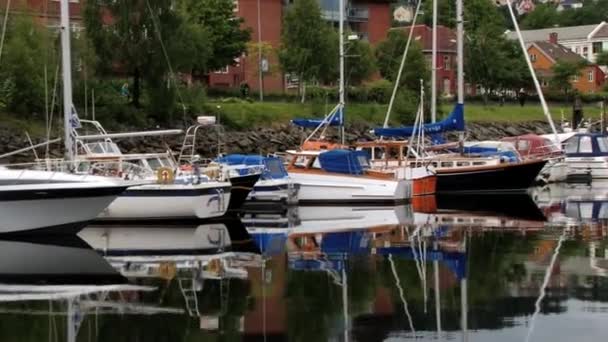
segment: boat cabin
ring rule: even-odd
[[[348,147],[339,143],[333,142],[326,139],[320,139],[318,140],[308,140],[303,143],[300,147],[301,150],[322,151],[328,150],[343,149],[347,149]]]
[[[407,155],[408,141],[407,140],[395,141],[385,140],[387,141],[379,140],[356,143],[356,150],[359,151],[365,152],[370,159],[371,165],[375,167],[385,168],[405,166],[407,162],[406,159]]]
[[[535,134],[528,134],[512,137],[505,137],[500,141],[512,143],[519,154],[523,159],[532,158],[546,157],[559,156],[561,153],[559,146],[554,143],[549,139]]]
[[[436,151],[441,154],[430,154],[421,158],[408,157],[407,152],[408,143],[406,140],[390,141],[375,140],[377,141],[363,142],[357,144],[357,150],[364,152],[369,156],[372,167],[380,170],[395,169],[405,166],[412,168],[418,168],[431,166],[435,170],[476,167],[500,164],[506,160],[493,155],[483,156],[478,153],[470,153],[463,155],[453,152],[453,149],[458,146],[454,144],[444,144],[441,149],[431,147],[426,149],[427,152]]]
[[[564,151],[567,157],[603,157],[608,156],[608,136],[597,133],[579,133],[566,140]]]
[[[292,156],[287,168],[288,171],[312,171],[344,174],[351,175],[364,175],[371,172],[371,166],[369,158],[365,152],[361,151],[346,150],[338,149],[340,150],[322,151],[311,151],[289,152]]]

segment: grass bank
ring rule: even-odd
[[[320,117],[331,110],[334,104],[320,104],[281,102],[233,102],[211,101],[210,106],[220,113],[223,119],[238,127],[249,127],[259,125],[271,125],[275,123],[284,123],[293,118],[299,117],[303,118]],[[507,104],[503,106],[496,104],[485,105],[478,103],[466,104],[465,117],[466,121],[487,122],[518,122],[538,120],[545,120],[542,109],[538,103],[527,104],[523,107],[515,104]],[[374,103],[353,103],[347,105],[347,122],[361,121],[371,124],[378,124],[383,122],[387,106]],[[550,109],[554,120],[561,121],[562,114],[568,119],[571,115],[572,107],[562,104],[551,104]],[[587,105],[584,109],[585,117],[599,117],[601,109],[597,106]],[[442,105],[439,111],[444,115],[448,114],[453,105]]]

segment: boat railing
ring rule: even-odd
[[[89,159],[81,161],[67,161],[63,159],[40,159],[33,162],[4,165],[8,170],[20,170],[20,174],[15,177],[15,181],[18,182],[28,176],[28,172],[37,171],[43,171],[48,173],[48,177],[40,178],[42,174],[37,174],[36,177],[43,181],[51,181],[55,180],[62,175],[70,174],[72,176],[79,176],[78,180],[87,181],[92,177],[97,176],[119,178],[126,180],[140,180],[149,179],[153,177],[149,170],[138,165],[122,161],[100,160]]]

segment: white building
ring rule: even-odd
[[[548,41],[551,34],[556,34],[558,43],[570,49],[574,52],[580,55],[589,61],[595,63],[597,54],[603,51],[608,51],[608,25],[605,21],[599,24],[593,25],[587,25],[567,27],[561,27],[533,30],[527,30],[521,31],[525,42],[528,43],[536,41]],[[516,40],[517,37],[515,32],[507,32],[507,38]]]

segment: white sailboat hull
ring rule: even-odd
[[[403,202],[411,198],[411,182],[404,180],[388,180],[337,175],[310,174],[306,173],[290,172],[290,176],[294,182],[300,185],[298,196],[299,203],[304,204],[363,204],[382,203],[389,204]]]
[[[101,214],[97,219],[118,221],[129,220],[153,220],[176,219],[202,219],[222,216],[226,213],[230,199],[230,183],[223,182],[221,183],[205,183],[196,185],[188,184],[172,184],[168,185],[156,184],[142,185],[129,188],[125,193],[120,196],[105,210]]]

